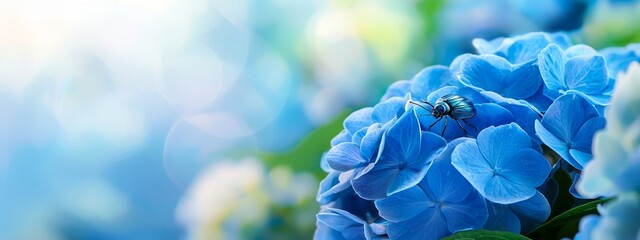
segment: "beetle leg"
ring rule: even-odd
[[[441,136],[444,136],[444,134],[448,124],[448,119],[445,117],[444,116],[445,120],[444,126],[442,131]]]
[[[460,119],[463,121],[468,125],[472,127],[474,130],[475,131],[477,132],[477,128],[468,122],[467,123],[466,119]]]
[[[458,120],[455,120],[455,121],[462,130],[464,131],[465,135],[465,136],[469,136],[468,132],[467,131],[461,124]]]
[[[429,130],[437,123],[441,120],[442,120],[442,117],[439,118],[427,128],[427,131],[431,131]]]

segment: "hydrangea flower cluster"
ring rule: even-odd
[[[607,111],[608,123],[606,129],[595,136],[594,145],[593,159],[585,168],[577,187],[578,192],[585,196],[618,196],[614,200],[598,207],[599,216],[591,215],[584,217],[580,224],[580,231],[574,239],[586,240],[591,239],[640,239],[640,180],[637,175],[640,170],[640,96],[636,93],[640,86],[640,64],[634,62],[629,69],[627,75],[622,75],[618,81],[610,106]],[[614,49],[619,54],[626,50],[629,55],[637,54],[640,47],[638,44],[629,46],[625,49]]]
[[[581,172],[592,157],[591,143],[595,133],[605,127],[604,109],[609,103],[618,72],[627,60],[613,59],[585,45],[573,44],[566,34],[536,32],[514,37],[489,40],[477,39],[472,42],[479,54],[461,54],[448,66],[429,66],[409,80],[402,80],[392,84],[377,105],[355,111],[344,120],[344,129],[331,142],[331,148],[322,158],[322,167],[329,174],[320,184],[317,199],[321,205],[315,237],[319,239],[439,239],[462,230],[485,229],[519,233],[529,231],[548,219],[557,194],[551,174],[557,171],[567,171],[578,181]],[[475,109],[475,115],[462,121],[448,114],[441,121],[433,116],[431,105],[449,96],[459,96],[469,100]],[[585,198],[574,191],[575,196]]]

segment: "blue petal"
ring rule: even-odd
[[[396,117],[400,116],[404,112],[404,108],[406,101],[403,97],[393,97],[379,103],[375,106],[371,115],[371,119],[375,122],[380,123],[385,123]]]
[[[575,162],[579,164],[579,167],[575,167],[579,170],[582,170],[585,165],[592,159],[592,154],[575,149],[569,149],[569,153],[571,157],[575,160]]]
[[[484,192],[483,196],[489,200],[496,203],[505,204],[509,204],[517,202],[522,201],[531,197],[535,194],[536,190],[532,187],[524,184],[515,183],[504,177],[496,175],[486,182],[483,192]]]
[[[591,47],[587,45],[583,44],[577,44],[570,47],[565,50],[565,53],[568,58],[571,58],[579,56],[585,56],[596,55],[599,53]]]
[[[487,128],[479,134],[477,142],[472,140],[458,145],[452,155],[452,163],[469,182],[485,197],[494,203],[509,204],[529,198],[535,194],[535,187],[540,185],[546,179],[551,167],[539,153],[531,149],[531,140],[521,128],[513,124]],[[526,173],[529,169],[521,169],[517,164],[522,164],[533,169],[532,173]],[[529,162],[522,160],[531,158],[530,154],[540,158]]]
[[[335,240],[346,240],[342,234],[342,233],[331,228],[324,223],[319,221],[317,221],[316,225],[316,229],[314,233],[313,239],[324,240],[330,240],[328,239]]]
[[[355,173],[354,171],[342,172],[336,172],[329,173],[320,183],[320,185],[316,199],[320,204],[326,204],[333,201],[340,196],[343,191],[351,187],[350,181],[354,177]]]
[[[398,120],[395,125],[391,127],[386,135],[387,138],[390,138],[396,140],[390,143],[399,144],[403,154],[398,157],[407,158],[416,156],[420,152],[421,138],[421,132],[418,119],[414,111],[406,111]]]
[[[599,116],[597,110],[587,101],[582,97],[578,95],[566,95],[560,97],[551,105],[541,121],[542,125],[550,132],[558,138],[567,143],[571,141],[572,137],[576,134],[579,129],[588,119]]]
[[[343,210],[331,208],[324,210],[317,215],[318,222],[324,224],[330,228],[338,232],[346,239],[364,239],[364,222],[357,217]]]
[[[388,87],[385,93],[381,99],[381,101],[384,101],[390,98],[395,97],[404,97],[409,91],[409,87],[410,89],[411,82],[407,80],[401,80],[393,83]]]
[[[415,216],[428,208],[426,203],[428,200],[424,192],[419,187],[415,186],[406,190],[382,199],[376,200],[375,203],[376,207],[379,211],[380,216],[392,222],[398,222],[407,220]]]
[[[404,161],[405,163],[400,166],[390,166],[390,168],[394,168],[398,172],[393,181],[387,190],[387,195],[391,195],[408,188],[414,186],[422,180],[429,168],[429,164],[443,151],[446,146],[446,141],[442,138],[432,133],[424,132],[422,133],[422,141],[419,154],[415,156],[408,156]]]
[[[564,78],[565,70],[565,64],[567,60],[566,56],[560,47],[554,44],[551,44],[541,51],[538,57],[538,64],[541,75],[547,88],[555,90],[563,89],[566,85]]]
[[[461,71],[458,76],[461,82],[467,86],[474,87],[489,91],[500,92],[498,88],[503,88],[503,80],[511,71],[511,64],[503,58],[493,55],[483,55],[481,56],[471,56],[461,63]]]
[[[595,117],[586,121],[580,128],[572,139],[572,147],[591,154],[591,149],[594,135],[598,131],[604,129],[607,120],[603,117]]]
[[[450,202],[446,201],[442,207],[441,210],[447,222],[448,229],[450,232],[454,232],[466,229],[479,229],[486,223],[488,216],[487,208],[485,200],[477,191],[470,190],[466,198],[458,202]],[[447,180],[445,179],[441,179],[441,183]]]
[[[426,98],[428,94],[434,91],[439,89],[444,86],[448,85],[452,77],[448,67],[440,65],[436,65],[425,68],[413,77],[411,85],[411,93],[413,97],[420,98]]]
[[[551,167],[548,161],[539,153],[532,149],[521,149],[514,153],[499,165],[500,169],[500,174],[505,178],[515,184],[519,184],[534,187],[538,187],[545,181],[551,170]]]
[[[352,136],[351,142],[356,144],[358,145],[360,144],[362,140],[365,136],[368,130],[368,126],[367,128],[363,128],[359,130],[355,133]]]
[[[476,38],[472,40],[472,44],[477,51],[481,54],[493,54],[497,52],[503,45],[505,38],[501,37],[488,41],[487,40],[480,38]]]
[[[481,56],[474,56],[470,57],[462,63],[461,70],[459,77],[461,82],[466,85],[498,93],[506,97],[524,99],[533,95],[538,89],[542,83],[542,79],[535,61],[519,64],[513,67],[508,61],[503,58],[492,55],[483,55]]]
[[[390,185],[397,175],[398,171],[394,169],[380,167],[376,168],[377,167],[375,163],[372,163],[360,174],[354,178],[351,182],[354,190],[361,198],[369,200],[374,200],[382,198],[387,197],[387,190]]]
[[[334,169],[338,171],[347,171],[359,167],[364,167],[368,162],[368,160],[362,158],[360,152],[360,148],[357,144],[353,143],[341,143],[334,147],[329,150],[325,156],[325,158],[329,165]]]
[[[470,193],[473,189],[466,179],[455,169],[451,163],[451,155],[456,146],[468,140],[468,138],[460,138],[450,142],[445,151],[434,161],[430,167],[426,177],[420,184],[429,186],[422,186],[431,189],[431,192],[440,199],[446,200],[450,202],[459,202],[464,200]]]
[[[523,63],[523,64],[516,66],[503,82],[505,87],[501,94],[506,97],[518,99],[526,99],[533,96],[539,89],[543,82],[540,72],[535,60],[531,60],[533,61]]]
[[[485,103],[483,104],[477,104],[475,105],[477,113],[474,117],[467,120],[470,123],[476,127],[479,131],[483,129],[491,126],[495,126],[505,124],[512,122],[515,116],[511,114],[512,113],[500,105],[493,103]],[[478,134],[471,134],[475,130],[467,128],[467,129],[472,136]]]
[[[565,95],[575,94],[579,95],[583,97],[591,103],[597,106],[608,106],[610,102],[611,96],[611,94],[605,93],[595,93],[587,94],[580,91],[574,90],[566,90]]]
[[[520,219],[518,217],[510,208],[509,205],[505,205],[488,202],[487,206],[489,214],[489,218],[483,228],[491,230],[500,231],[507,231],[515,233],[520,233],[521,227]]]
[[[560,139],[544,127],[540,122],[541,121],[536,120],[535,125],[536,134],[538,135],[542,142],[553,150],[558,154],[564,159],[567,159],[569,156],[568,147],[564,140]]]
[[[364,159],[372,159],[377,152],[380,147],[381,139],[385,129],[377,124],[373,124],[368,130],[366,134],[362,140],[360,144],[360,148],[361,154]]]
[[[429,208],[409,220],[396,223],[391,222],[388,226],[388,234],[391,239],[426,240],[437,240],[442,238],[451,234],[447,229],[447,224],[444,218],[440,212],[434,208]]]
[[[582,199],[593,199],[584,196],[579,193],[577,189],[578,182],[580,181],[580,174],[576,172],[571,172],[570,175],[573,181],[569,189],[569,191],[575,198]]]
[[[352,134],[363,128],[367,127],[373,123],[371,116],[374,109],[370,107],[357,110],[352,113],[345,119],[344,123],[344,127],[348,132]]]
[[[500,103],[500,105],[508,110],[514,117],[515,122],[533,139],[538,142],[540,141],[535,134],[535,129],[534,124],[535,120],[540,119],[540,115],[533,109],[529,106],[518,103],[511,103],[513,104],[505,103]]]
[[[339,144],[339,143],[352,141],[351,140],[352,138],[351,132],[350,134],[347,130],[343,130],[331,140],[331,145],[332,147]]]
[[[453,59],[450,65],[449,64],[450,71],[454,76],[458,73],[460,69],[461,63],[469,57],[475,55],[468,53],[464,53],[466,54],[462,54]],[[449,83],[455,86],[461,86],[460,82],[458,81],[454,81]]]
[[[510,205],[512,210],[525,222],[531,222],[534,224],[540,224],[545,222],[549,216],[551,211],[550,205],[544,195],[537,191],[534,196],[524,201],[518,202]]]
[[[447,146],[447,142],[443,138],[436,134],[429,132],[422,132],[422,141],[419,154],[417,156],[407,159],[408,166],[424,166],[424,164],[430,162],[441,154],[441,153]]]
[[[398,169],[393,181],[389,186],[387,190],[387,196],[389,196],[409,188],[414,186],[422,180],[428,169],[428,165],[425,164],[422,168],[418,169],[406,168]]]
[[[594,56],[580,56],[569,59],[566,64],[565,78],[566,86],[569,89],[577,90],[586,93],[596,93],[600,92],[606,88],[609,80],[606,66],[604,58],[601,56],[596,55]]]
[[[513,153],[524,148],[531,148],[531,140],[527,133],[515,123],[503,125],[496,127],[491,126],[485,129],[480,132],[477,137],[479,149],[490,165],[495,166],[501,166],[502,162]]]
[[[455,147],[452,153],[451,159],[451,163],[469,182],[472,186],[484,196],[484,189],[485,185],[493,176],[492,166],[484,157],[479,148],[476,140],[472,139],[462,143]]]
[[[546,95],[545,96],[545,92],[546,86],[542,85],[539,90],[535,92],[533,96],[530,97],[525,99],[528,103],[532,105],[537,111],[541,112],[545,112],[552,103],[554,101]]]
[[[363,225],[364,221],[344,210],[328,208],[328,209],[324,210],[317,214],[317,219],[333,229],[338,231],[342,231],[350,227]],[[364,227],[363,229],[363,235],[364,233]]]
[[[541,50],[547,46],[550,43],[545,34],[541,33],[531,33],[525,38],[520,39],[512,43],[508,48],[506,56],[510,63],[520,63],[529,61],[533,59],[536,59]]]

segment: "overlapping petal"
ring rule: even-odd
[[[470,140],[457,146],[452,155],[452,163],[455,167],[484,197],[493,202],[503,204],[509,204],[521,201],[532,197],[536,192],[535,188],[542,184],[550,172],[551,166],[541,154],[531,148],[531,139],[517,124],[513,123],[496,127],[489,127],[480,132],[477,140]]]
[[[584,95],[591,103],[602,105],[607,105],[610,94],[608,90],[610,81],[604,57],[587,47],[581,46],[575,46],[564,51],[558,45],[552,44],[541,51],[538,57],[538,63],[541,75],[546,87],[544,94],[551,98],[555,98],[561,95],[577,92]]]
[[[381,151],[376,161],[365,168],[361,174],[353,179],[352,183],[356,192],[365,199],[376,199],[384,197],[406,189],[417,184],[425,176],[429,164],[442,150],[446,145],[445,140],[435,134],[427,132],[421,132],[417,117],[413,111],[409,111],[404,114],[388,131],[384,136],[381,145]]]
[[[600,117],[595,107],[590,104],[587,100],[578,95],[566,95],[559,98],[550,106],[541,121],[536,120],[535,129],[542,142],[548,146],[575,168],[581,170],[584,166],[591,158],[591,145],[594,134],[599,130],[604,128],[605,122],[604,118]]]
[[[495,92],[505,97],[509,98],[526,99],[533,96],[538,90],[543,82],[537,66],[534,61],[531,61],[516,65],[512,65],[504,58],[493,55],[482,55],[480,56],[472,56],[466,59],[462,64],[459,76],[461,82],[466,85],[488,91]]]
[[[433,163],[427,175],[418,185],[388,197],[374,201],[380,211],[380,215],[389,220],[389,236],[393,239],[437,239],[463,229],[478,229],[484,224],[488,215],[484,198],[476,191],[469,184],[451,164],[451,154],[455,146],[466,140],[461,139],[450,142],[449,147]]]

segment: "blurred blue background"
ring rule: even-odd
[[[574,38],[598,48],[640,41],[640,22],[632,20],[640,13],[640,4],[632,1],[560,0],[527,1],[523,0],[450,0],[378,1],[342,0],[320,1],[272,0],[176,0],[86,1],[76,0],[46,1],[38,0],[0,1],[0,200],[0,239],[276,239],[311,238],[315,225],[317,183],[324,175],[319,166],[321,153],[329,148],[329,141],[341,128],[341,121],[350,110],[377,102],[391,82],[410,78],[426,65],[448,64],[455,56],[470,51],[473,37],[491,38],[533,31],[569,31]]]

